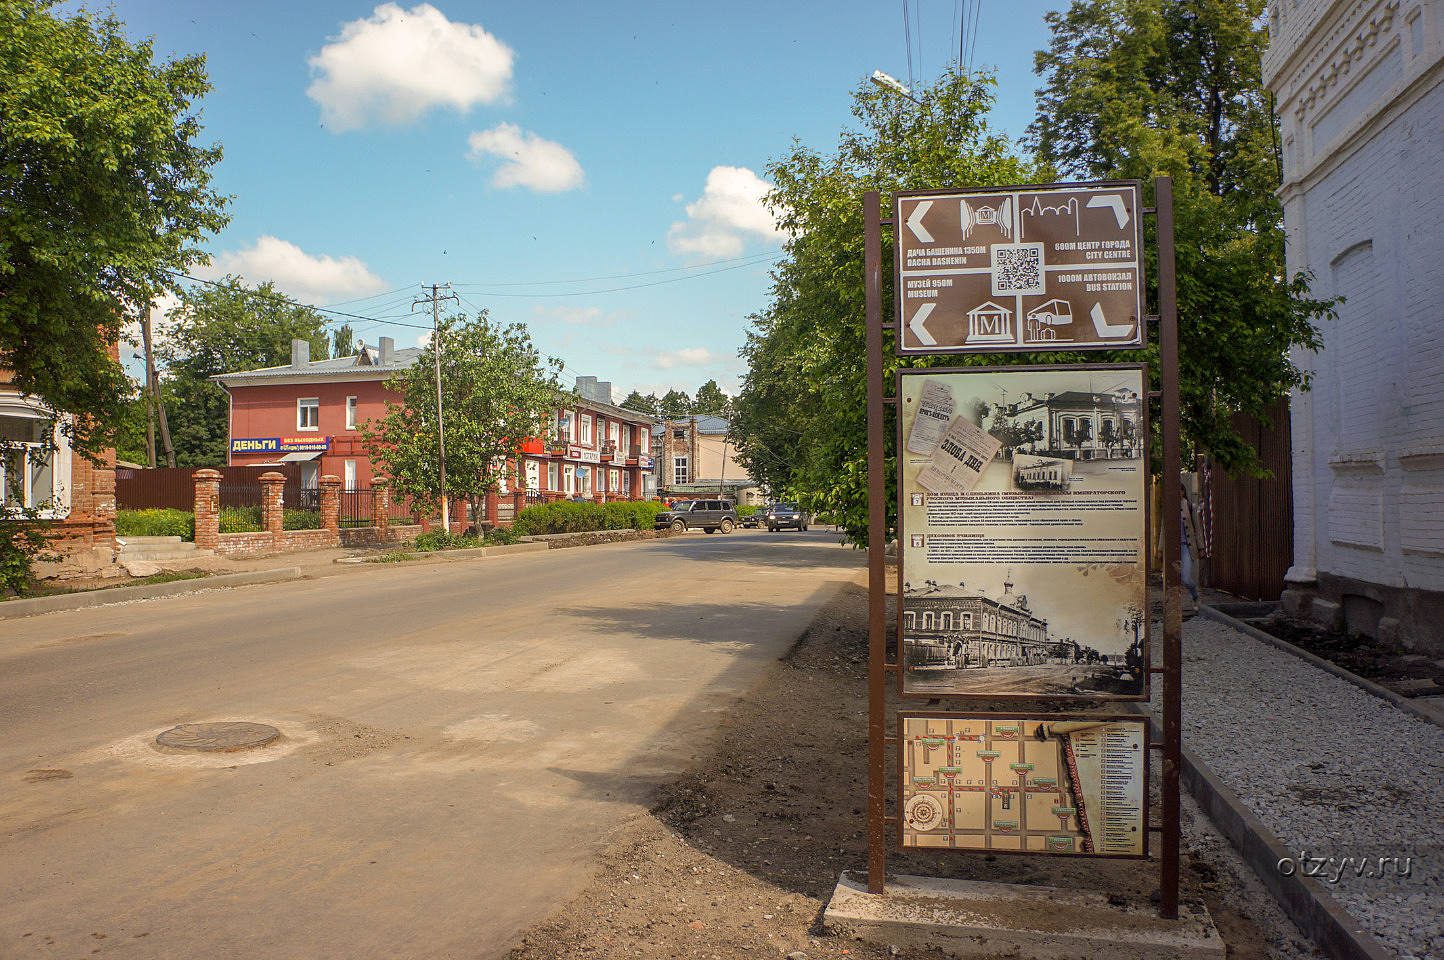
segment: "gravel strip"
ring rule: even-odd
[[[1417,718],[1335,676],[1219,622],[1198,617],[1185,623],[1183,642],[1183,740],[1220,779],[1224,781],[1295,856],[1295,862],[1280,867],[1314,875],[1363,927],[1406,960],[1444,957],[1444,729]],[[1153,710],[1158,715],[1161,703],[1161,682],[1153,683]]]

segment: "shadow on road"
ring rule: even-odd
[[[734,563],[791,568],[815,567],[820,565],[837,566],[865,566],[866,552],[843,547],[840,535],[818,532],[798,533],[794,531],[779,531],[773,534],[714,536],[703,541],[698,537],[672,538],[652,542],[649,549],[670,553],[681,559],[705,559],[722,563]]]

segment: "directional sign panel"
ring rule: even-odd
[[[895,199],[897,297],[900,353],[1044,351],[1136,348],[1144,343],[1142,253],[1139,184],[1133,181],[901,193]]]

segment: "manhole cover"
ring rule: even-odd
[[[278,739],[281,735],[278,729],[269,725],[250,722],[210,722],[178,725],[158,735],[155,742],[160,746],[194,751],[217,752],[229,752],[262,747]]]

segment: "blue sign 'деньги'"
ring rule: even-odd
[[[231,453],[253,453],[318,452],[325,452],[329,447],[329,436],[318,437],[244,438],[234,438],[231,442]]]

